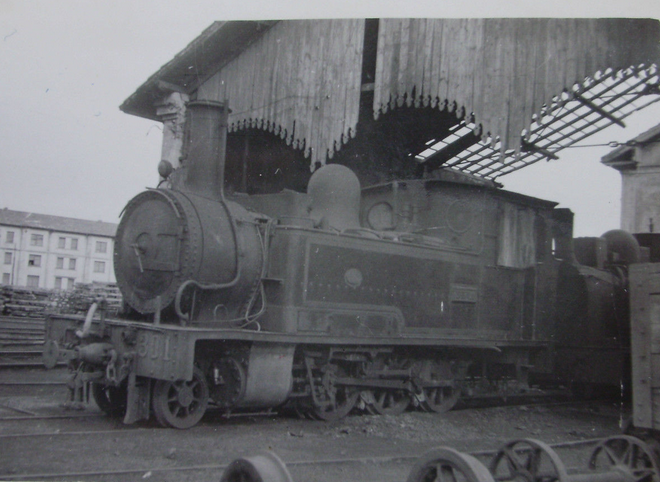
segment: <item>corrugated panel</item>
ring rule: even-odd
[[[338,148],[352,136],[358,119],[364,28],[364,19],[344,20],[296,20],[278,23],[252,44],[236,58],[226,65],[199,88],[197,98],[222,101],[229,99],[231,112],[229,119],[231,131],[247,127],[264,129],[279,135],[295,147],[304,147],[306,156],[311,154],[311,161],[324,163]]]
[[[451,112],[455,111],[458,118],[473,113],[477,125],[482,124],[484,140],[500,138],[502,151],[520,148],[520,136],[524,129],[530,129],[533,114],[540,114],[544,105],[550,105],[554,97],[600,71],[608,69],[621,69],[657,61],[659,35],[656,21],[635,19],[381,19],[380,23],[374,110],[377,115],[404,104],[429,104]]]

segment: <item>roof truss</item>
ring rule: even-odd
[[[454,126],[444,139],[433,141],[414,158],[429,170],[441,167],[453,168],[488,179],[495,179],[545,159],[557,159],[557,153],[614,124],[625,127],[624,118],[660,100],[660,78],[656,64],[649,66],[640,66],[616,71],[611,69],[601,72],[557,96],[535,116],[529,129],[521,133],[522,141],[520,151],[508,150],[502,152],[499,139],[474,140],[480,128],[470,121],[469,117]],[[454,155],[457,146],[468,146]],[[446,158],[445,153],[452,153],[452,157]]]

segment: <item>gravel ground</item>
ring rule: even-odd
[[[284,415],[250,416],[226,418],[217,413],[209,412],[199,425],[185,431],[159,428],[153,422],[126,426],[118,420],[102,416],[93,402],[83,411],[66,411],[62,406],[67,394],[65,386],[50,385],[39,387],[0,385],[0,481],[21,474],[31,474],[33,480],[40,474],[77,474],[68,478],[61,476],[56,480],[89,480],[118,481],[139,480],[178,481],[219,480],[226,464],[237,458],[255,455],[271,449],[285,461],[295,481],[340,482],[405,481],[416,459],[434,447],[447,446],[466,452],[495,450],[511,439],[533,438],[552,443],[605,437],[620,433],[619,423],[623,414],[617,404],[604,403],[576,406],[564,405],[503,407],[457,410],[440,415],[412,411],[399,416],[352,415],[335,423],[312,421]],[[67,378],[65,370],[0,371],[0,383],[11,381],[62,381]],[[569,467],[586,463],[586,451],[558,451]],[[74,419],[29,420],[29,413],[48,415],[75,415]],[[107,470],[119,471],[113,475],[98,475]],[[7,420],[21,416],[22,420]]]

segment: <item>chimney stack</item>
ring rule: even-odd
[[[187,104],[186,111],[186,121],[184,139],[184,153],[183,166],[186,171],[184,186],[185,190],[205,197],[223,199],[224,175],[228,118],[228,109],[224,103],[213,101],[205,100],[203,101],[192,101]]]

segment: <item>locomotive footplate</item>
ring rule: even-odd
[[[104,398],[96,403],[113,406],[121,395],[125,424],[148,418],[158,405],[157,418],[169,425],[185,428],[189,422],[178,420],[174,413],[168,415],[169,399],[175,399],[175,412],[188,410],[197,403],[205,406],[210,399],[226,410],[254,407],[277,406],[292,398],[312,397],[316,417],[328,419],[348,412],[361,392],[382,413],[404,407],[410,399],[430,411],[444,411],[452,407],[463,390],[463,377],[454,375],[448,365],[432,361],[439,347],[447,352],[472,356],[478,353],[485,361],[490,355],[543,350],[548,344],[532,341],[482,340],[454,337],[349,337],[314,334],[281,333],[241,329],[227,329],[157,324],[130,321],[53,315],[47,319],[44,361],[48,367],[59,361],[67,361],[75,374],[72,380],[72,401],[83,402],[90,393]],[[364,360],[380,358],[412,344],[434,354],[424,358],[412,357],[407,365],[370,366],[362,372],[354,371]],[[311,357],[309,371],[301,378],[293,359],[299,347]],[[226,368],[232,365],[240,376],[229,379]],[[199,385],[203,390],[197,395],[193,392]],[[384,396],[394,400],[383,405]]]
[[[392,347],[402,346],[439,347],[492,352],[500,352],[504,349],[541,350],[549,347],[549,342],[522,340],[477,340],[473,338],[443,337],[348,337],[305,334],[306,335],[235,329],[212,329],[171,325],[158,325],[118,320],[93,321],[85,338],[81,340],[75,333],[83,323],[82,317],[50,316],[46,322],[46,346],[52,366],[53,353],[57,353],[57,361],[67,361],[78,357],[73,351],[77,346],[97,342],[109,342],[117,352],[118,360],[124,355],[130,355],[136,358],[135,370],[137,375],[162,380],[190,380],[192,376],[196,343],[207,340],[224,341],[262,342],[295,345],[319,346]],[[53,347],[53,340],[58,346]]]

